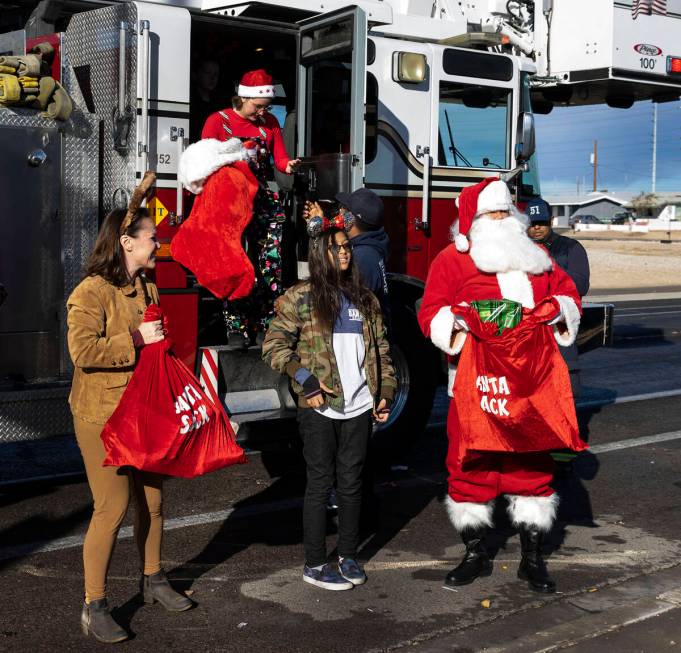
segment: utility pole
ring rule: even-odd
[[[657,133],[658,111],[658,104],[653,101],[653,138],[652,161],[652,186],[651,190],[652,194],[656,194],[656,166],[657,144]]]
[[[597,183],[598,153],[598,147],[597,140],[594,140],[594,149],[592,154],[593,176],[593,191],[596,192],[597,190]]]

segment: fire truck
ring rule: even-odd
[[[189,199],[177,179],[177,163],[186,145],[199,136],[190,129],[197,109],[190,89],[202,56],[218,61],[227,96],[244,71],[262,66],[274,75],[278,90],[273,108],[296,155],[303,158],[295,179],[272,178],[282,191],[289,219],[283,240],[287,284],[305,275],[307,242],[299,208],[306,198],[332,198],[336,192],[365,186],[382,195],[392,250],[389,262],[393,353],[400,386],[387,431],[416,435],[424,428],[442,370],[442,360],[417,329],[416,313],[430,262],[449,242],[449,229],[456,216],[455,198],[463,187],[499,174],[513,186],[519,204],[540,193],[534,142],[533,110],[548,113],[554,105],[597,104],[627,108],[636,100],[671,101],[681,93],[681,0],[651,3],[613,0],[357,0],[353,6],[341,0],[167,0],[123,2],[112,0],[42,0],[22,28],[0,34],[0,54],[23,54],[46,40],[56,49],[52,72],[72,97],[74,110],[67,122],[52,121],[32,109],[0,108],[0,223],[0,281],[7,295],[0,309],[0,442],[41,438],[73,431],[67,400],[72,369],[66,345],[65,299],[79,281],[102,219],[110,209],[124,206],[145,169],[157,171],[157,188],[149,204],[162,243],[155,274],[177,353],[200,377],[202,383],[240,425],[239,438],[253,446],[282,432],[281,421],[294,413],[288,381],[264,366],[258,347],[236,350],[226,345],[220,302],[198,286],[192,274],[170,258],[170,241],[189,214]],[[583,350],[606,344],[610,335],[611,306],[586,306],[579,342]]]

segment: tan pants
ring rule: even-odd
[[[106,597],[106,577],[117,534],[128,508],[131,483],[134,490],[137,507],[134,525],[134,534],[142,564],[143,574],[154,574],[161,569],[160,555],[163,525],[162,508],[162,475],[143,472],[129,468],[102,467],[105,451],[100,436],[103,426],[74,418],[75,433],[85,465],[88,480],[94,503],[93,513],[85,538],[83,550],[86,602]]]

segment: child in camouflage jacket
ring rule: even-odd
[[[363,469],[373,422],[387,422],[396,384],[379,302],[361,283],[358,270],[353,266],[351,246],[341,223],[325,225],[325,230],[311,240],[309,256],[310,279],[291,288],[278,302],[276,315],[269,327],[263,346],[263,358],[276,370],[289,376],[294,390],[299,396],[298,420],[307,470],[307,484],[303,509],[305,557],[303,581],[330,590],[350,589],[365,582],[366,575],[356,559],[358,543]],[[327,562],[326,541],[326,501],[335,480],[339,515],[338,542],[338,564]]]

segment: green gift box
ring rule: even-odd
[[[522,304],[511,300],[501,299],[503,300],[488,300],[472,301],[471,305],[478,313],[482,322],[494,322],[498,327],[498,331],[497,335],[501,335],[506,329],[513,328],[519,324],[522,318]]]

